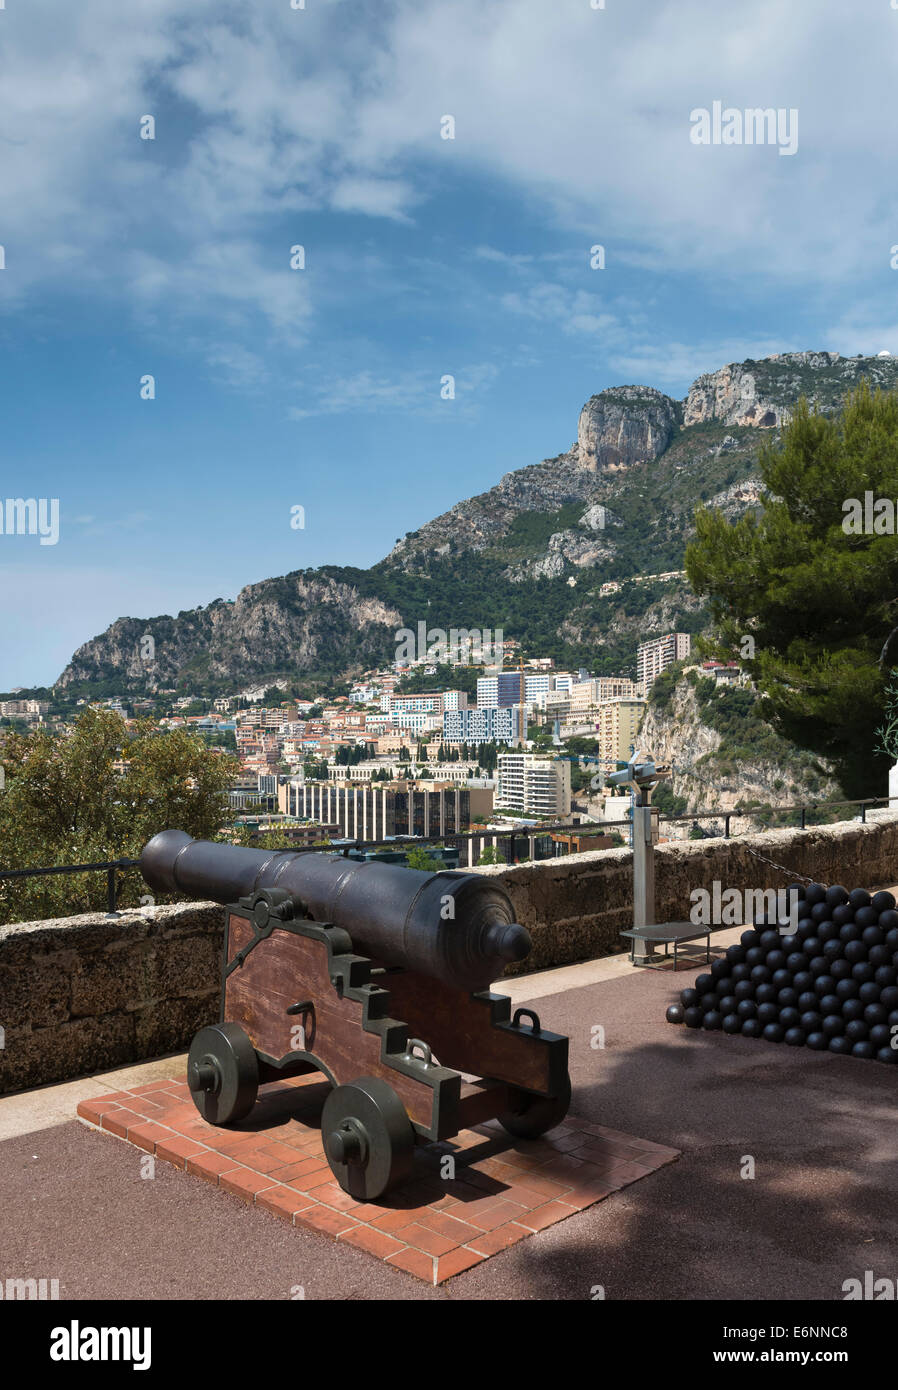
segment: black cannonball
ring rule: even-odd
[[[824,943],[839,939],[839,928],[831,921],[827,920],[818,924],[817,935],[817,939]]]
[[[888,1011],[878,1002],[871,1002],[866,1005],[864,1009],[864,1019],[868,1027],[876,1025],[882,1025],[887,1026]]]
[[[824,921],[829,919],[829,908],[825,901],[812,907],[810,915],[812,920],[818,925]]]
[[[868,951],[868,962],[877,969],[881,967],[892,968],[890,964],[893,952],[884,944],[872,944]]]
[[[687,1027],[694,1028],[701,1027],[704,1016],[702,1009],[696,1006],[685,1008],[683,1021]]]
[[[882,989],[880,997],[880,1002],[889,1012],[898,1011],[898,985],[891,984]]]
[[[849,901],[852,907],[856,909],[871,905],[871,896],[866,889],[858,888],[851,891],[849,895]]]
[[[750,980],[740,980],[734,987],[733,992],[734,996],[737,1000],[754,999],[755,989],[754,983]]]
[[[782,1042],[784,1038],[784,1030],[778,1022],[769,1022],[763,1029],[762,1036],[766,1041],[778,1043]]]
[[[802,952],[793,952],[788,955],[786,961],[786,968],[795,974],[807,971],[809,961],[807,956]]]
[[[792,985],[799,993],[813,989],[814,982],[814,978],[807,969],[796,972],[793,977]]]
[[[867,952],[867,947],[860,939],[854,939],[845,943],[844,948],[844,957],[853,964],[866,960]]]
[[[828,906],[835,907],[848,903],[849,894],[847,889],[840,885],[832,885],[826,889],[825,896],[825,901]]]
[[[709,973],[702,973],[695,979],[695,987],[700,995],[711,992],[714,988],[714,977]]]
[[[861,1041],[866,1039],[868,1034],[868,1028],[866,1023],[860,1019],[856,1019],[848,1022],[845,1026],[843,1034],[853,1042]]]
[[[873,980],[875,973],[875,968],[866,961],[862,961],[852,965],[852,970],[851,977],[857,981],[859,985]]]
[[[743,999],[738,1003],[736,1012],[741,1021],[757,1017],[758,1007],[754,1000],[750,999]]]
[[[830,968],[829,972],[832,978],[839,980],[850,976],[852,967],[850,962],[841,957],[830,961]]]
[[[884,912],[880,912],[879,923],[880,928],[887,933],[898,928],[898,910],[889,909]]]
[[[724,1019],[729,1015],[735,1013],[738,1001],[733,994],[729,994],[720,998],[719,1003],[719,1009]]]
[[[755,1038],[760,1036],[763,1028],[757,1018],[748,1018],[743,1021],[741,1028],[741,1035]]]
[[[858,998],[846,999],[842,1004],[840,1011],[844,1020],[847,1022],[853,1020],[863,1018],[865,1006]]]
[[[759,945],[751,948],[746,951],[745,964],[751,968],[759,964],[765,963],[767,954],[767,949]]]
[[[818,1000],[816,994],[812,991],[805,991],[798,995],[797,1006],[801,1012],[816,1011],[818,1004]]]
[[[875,1049],[872,1043],[868,1040],[856,1041],[851,1049],[851,1055],[856,1058],[871,1059],[875,1057]]]
[[[712,992],[703,995],[699,1006],[704,1014],[714,1011],[718,1009],[718,996]]]
[[[896,901],[894,895],[890,892],[886,890],[880,890],[873,895],[871,904],[876,911],[880,914],[886,911],[894,910],[896,906]]]
[[[881,1022],[873,1023],[869,1028],[869,1039],[877,1049],[890,1046],[891,1038],[891,1031],[887,1023]]]
[[[860,987],[858,982],[849,977],[837,982],[835,992],[839,999],[844,1001],[858,996]]]
[[[885,937],[885,944],[887,948],[893,952],[898,951],[898,926],[887,929]],[[882,919],[880,919],[880,928],[882,931]]]
[[[729,974],[731,964],[726,958],[716,960],[712,963],[710,972],[714,980],[717,981]]]
[[[851,1053],[852,1044],[849,1039],[842,1035],[829,1036],[828,1051],[841,1055],[847,1055]]]
[[[805,938],[803,942],[803,951],[806,956],[810,960],[819,955],[822,947],[822,943],[820,943],[818,938],[814,935]]]
[[[878,1050],[876,1056],[878,1061],[888,1064],[893,1064],[898,1062],[898,1050],[894,1049],[889,1045]]]
[[[737,964],[744,962],[746,952],[744,947],[738,944],[733,944],[726,949],[725,955],[727,960],[731,966]]]
[[[722,1027],[722,1031],[730,1035],[739,1033],[741,1029],[741,1020],[735,1012],[732,1012],[723,1016]]]
[[[794,1046],[802,1046],[805,1044],[806,1036],[804,1031],[799,1027],[795,1026],[788,1029],[785,1033],[784,1040],[787,1045]]]
[[[758,1006],[758,1011],[757,1016],[763,1026],[765,1025],[776,1022],[779,1016],[779,1011],[776,1005],[772,1003],[763,1003]]]
[[[818,1009],[824,1019],[827,1015],[834,1014],[843,1014],[843,1007],[842,1002],[836,994],[826,994],[819,1000]]]
[[[779,1010],[779,1022],[787,1032],[790,1028],[796,1028],[800,1024],[801,1016],[795,1007],[786,1007]]]
[[[852,925],[854,909],[846,904],[833,909],[831,916],[833,923],[841,929],[846,925]]]
[[[741,934],[740,939],[741,946],[746,949],[757,946],[760,939],[760,934],[756,931],[752,929],[748,929]]]
[[[820,976],[828,974],[829,962],[827,958],[820,953],[812,958],[809,964],[809,972],[815,979]]]
[[[780,932],[774,928],[769,928],[762,932],[760,937],[759,946],[765,953],[778,948],[780,941]]]
[[[814,991],[819,999],[835,992],[835,981],[828,974],[822,974],[815,977]]]
[[[803,941],[816,934],[816,923],[809,917],[800,920],[794,933]]]
[[[855,915],[855,922],[862,930],[862,932],[871,927],[876,927],[878,931],[878,914],[872,906],[865,906],[856,910]]]
[[[770,982],[772,973],[764,964],[759,964],[752,967],[750,977],[756,985]]]
[[[895,984],[898,979],[898,973],[892,965],[881,965],[875,970],[874,977],[874,982],[883,990]]]
[[[722,1022],[722,1016],[718,1010],[713,1010],[703,1014],[702,1025],[703,1029],[708,1030],[716,1030],[720,1029]]]
[[[862,932],[861,939],[868,949],[868,959],[870,949],[884,944],[884,935],[878,926],[872,925],[864,928]]]
[[[784,968],[774,970],[772,977],[771,982],[777,990],[792,987],[792,972]]]
[[[700,997],[698,991],[691,987],[682,990],[680,996],[680,1002],[684,1008],[691,1007],[697,1004]]]
[[[822,1018],[818,1011],[807,1011],[802,1013],[799,1020],[801,1028],[809,1035],[820,1031],[822,1024]]]
[[[806,896],[806,887],[802,884],[790,885],[790,892],[794,892],[797,899],[802,901]]]
[[[768,982],[763,982],[756,987],[755,994],[755,1001],[760,1005],[775,1002],[778,991],[772,981]]]
[[[779,990],[776,997],[776,1002],[781,1008],[790,1007],[797,1007],[799,998],[797,992],[791,987],[784,987]]]
[[[811,906],[825,902],[826,889],[824,885],[815,882],[806,886],[804,900]]]
[[[767,966],[774,974],[785,967],[786,963],[786,955],[780,948],[769,951],[765,962]]]
[[[880,987],[873,981],[866,981],[860,985],[858,996],[859,1000],[865,1005],[876,1004],[880,1003],[881,995]]]
[[[806,1046],[813,1050],[826,1050],[828,1045],[828,1038],[822,1031],[818,1030],[807,1034],[806,1039]]]
[[[731,978],[736,985],[739,982],[750,978],[750,967],[745,963],[741,963],[734,966],[731,971]]]
[[[842,956],[843,944],[837,937],[832,939],[828,939],[824,944],[822,953],[827,960],[831,963]]]
[[[839,939],[845,944],[851,941],[860,940],[861,929],[852,921],[839,928]]]
[[[845,1024],[840,1014],[829,1014],[824,1017],[822,1027],[822,1031],[829,1037],[840,1035],[844,1032]]]
[[[802,950],[802,940],[796,935],[783,935],[780,941],[780,949],[784,952],[787,957],[792,953]]]

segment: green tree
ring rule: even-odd
[[[502,856],[497,846],[491,845],[487,845],[483,849],[477,861],[478,865],[491,865],[502,864],[506,862]]]
[[[436,872],[445,869],[444,863],[430,854],[427,848],[423,846],[415,846],[408,849],[406,856],[408,867],[429,872]]]
[[[137,857],[146,841],[162,829],[181,828],[198,839],[216,837],[227,815],[227,788],[238,769],[236,760],[208,748],[204,740],[182,728],[159,734],[147,720],[129,732],[120,714],[88,708],[78,718],[70,736],[57,738],[43,730],[8,737],[2,753],[7,785],[0,795],[0,866],[7,868],[45,867]],[[100,872],[0,881],[0,921],[17,921],[71,914],[106,908],[106,877]],[[133,906],[147,890],[136,869],[121,876],[121,903]]]
[[[878,662],[881,650],[898,623],[898,551],[894,534],[852,533],[844,504],[872,492],[874,498],[898,499],[898,396],[869,391],[863,383],[835,418],[813,412],[801,400],[779,446],[768,443],[761,451],[759,464],[765,488],[758,515],[750,513],[733,525],[718,511],[697,511],[696,538],[686,551],[686,570],[696,594],[708,595],[716,630],[712,651],[723,658],[737,654],[763,694],[759,712],[786,738],[830,760],[847,795],[874,795],[883,782],[888,760],[875,741],[885,708],[885,675]],[[898,665],[898,656],[890,650],[886,668]]]

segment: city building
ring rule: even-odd
[[[474,743],[494,741],[514,744],[520,741],[525,713],[522,705],[517,704],[506,707],[487,707],[443,712],[443,740],[448,743]]]
[[[636,742],[638,728],[646,703],[644,699],[619,697],[599,705],[596,719],[597,729],[598,757],[604,771],[613,771],[617,761],[628,761],[631,748]]]
[[[504,809],[559,819],[568,818],[571,810],[571,780],[569,760],[524,753],[499,754],[498,767],[497,805]]]
[[[334,784],[315,782],[282,784],[279,790],[279,810],[292,817],[339,825],[345,838],[374,840],[407,835],[440,837],[468,831],[473,817],[489,817],[493,807],[493,789],[459,787],[431,781],[398,781],[388,784]]]
[[[691,639],[689,634],[674,632],[657,639],[639,644],[637,655],[637,681],[645,695],[656,678],[670,665],[689,656],[691,647]]]

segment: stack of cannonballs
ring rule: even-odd
[[[800,1046],[889,1063],[898,1063],[898,1051],[891,1046],[893,1035],[898,1039],[898,913],[894,896],[885,890],[875,893],[814,884],[798,890],[798,923],[794,935],[783,934],[774,920],[763,918],[703,974],[666,1010],[668,1022]]]

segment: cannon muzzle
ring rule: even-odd
[[[530,934],[516,921],[509,897],[494,880],[481,875],[452,871],[426,872],[391,864],[355,861],[316,852],[272,851],[194,840],[183,831],[171,830],[155,835],[141,854],[141,871],[151,889],[228,904],[266,889],[286,891],[300,914],[341,927],[351,936],[354,949],[385,964],[422,972],[463,990],[481,990],[499,976],[507,963],[524,959],[530,952]]]

